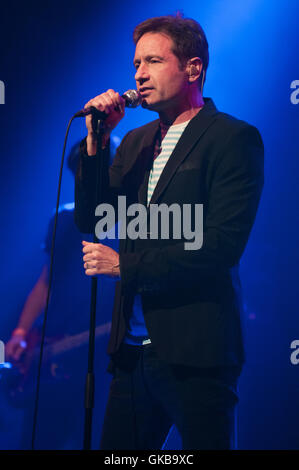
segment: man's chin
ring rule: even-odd
[[[142,101],[141,106],[146,109],[156,111],[158,111],[158,103],[151,103],[149,99],[148,101],[145,97]]]

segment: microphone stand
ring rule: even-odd
[[[97,290],[97,276],[93,276],[91,280],[90,316],[89,342],[88,355],[88,368],[86,376],[85,389],[85,410],[84,435],[83,450],[91,450],[92,430],[92,419],[94,403],[94,390],[95,386],[94,369],[95,332],[96,326],[96,312]],[[95,206],[100,203],[102,198],[103,176],[104,161],[103,149],[101,148],[102,144],[103,131],[101,125],[101,121],[97,121],[94,119],[93,124],[97,131],[98,136],[97,141],[96,166],[96,177],[95,200]],[[94,243],[99,243],[96,236],[94,233]]]

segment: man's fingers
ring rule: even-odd
[[[97,108],[99,110],[107,113],[108,114],[115,110],[117,107],[126,101],[124,99],[120,97],[119,93],[116,93],[114,90],[110,89],[106,92],[101,94],[90,100],[85,104],[85,108],[88,107],[93,106]]]
[[[85,271],[85,275],[90,276],[98,276],[99,274],[96,269],[90,269]]]
[[[84,263],[84,269],[93,269],[97,267],[97,265],[98,261],[96,260],[91,260]]]
[[[97,250],[93,250],[95,249],[88,251],[84,254],[83,259],[83,261],[96,260],[97,260],[101,258],[101,253]]]
[[[114,111],[114,107],[115,107],[114,103],[110,97],[108,96],[110,95],[103,95],[102,98],[102,102],[104,106],[104,111],[108,114],[109,114]]]
[[[89,261],[96,259],[97,259],[97,254],[95,253],[87,253],[89,254],[85,254],[83,257],[83,260],[84,262]]]
[[[92,276],[100,274],[98,273],[98,269],[93,266],[88,265],[84,265],[85,273],[86,275],[90,275]]]
[[[107,93],[112,101],[114,106],[114,109],[116,109],[120,112],[124,112],[125,105],[125,101],[124,98],[121,97],[117,91],[117,93],[113,90],[108,90]]]
[[[104,275],[111,275],[111,272],[106,269],[94,269],[90,268],[92,269],[87,269],[85,270],[85,274],[89,276],[94,276],[103,274]]]
[[[99,243],[95,243],[82,241],[83,247],[82,252],[83,250],[83,253],[98,252],[102,250],[103,245]]]
[[[82,245],[83,243],[83,247],[82,249],[83,253],[89,253],[95,250],[94,243],[84,242],[83,240]]]
[[[90,242],[82,241],[83,247],[82,251],[84,252],[83,258],[85,274],[89,276],[93,276],[102,274],[111,276],[116,277],[117,273],[115,274],[114,268],[118,266],[119,260],[119,256],[117,252],[106,246],[99,243],[94,243]]]

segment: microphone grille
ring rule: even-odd
[[[138,92],[137,90],[131,89],[129,90],[128,90],[121,96],[125,99],[126,103],[126,106],[130,108],[134,108],[141,104],[141,97]]]

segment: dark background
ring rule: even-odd
[[[109,88],[121,91],[135,87],[134,79],[132,31],[135,25],[146,18],[183,10],[186,17],[192,17],[199,21],[205,30],[210,45],[210,61],[204,94],[213,98],[218,109],[254,124],[261,132],[265,146],[265,186],[255,225],[241,264],[241,269],[246,316],[245,325],[247,360],[240,382],[240,402],[238,410],[238,448],[243,449],[299,449],[299,365],[290,363],[291,342],[299,338],[298,299],[298,179],[299,169],[298,140],[299,106],[291,102],[291,81],[299,80],[298,59],[298,20],[299,6],[297,0],[228,0],[190,1],[185,2],[153,0],[146,3],[132,0],[107,2],[95,1],[61,0],[37,2],[6,2],[0,11],[0,78],[5,84],[5,104],[0,105],[1,211],[0,337],[5,343],[15,325],[27,295],[38,276],[43,260],[41,247],[56,200],[57,182],[64,135],[69,117],[92,97]],[[0,448],[18,448],[18,436],[13,430],[22,418],[21,412],[0,405]],[[141,109],[129,110],[116,131],[120,138],[130,129],[156,118],[154,114]],[[73,201],[73,180],[69,172],[64,172],[61,202]],[[67,149],[85,134],[84,120],[78,120],[72,125]]]

